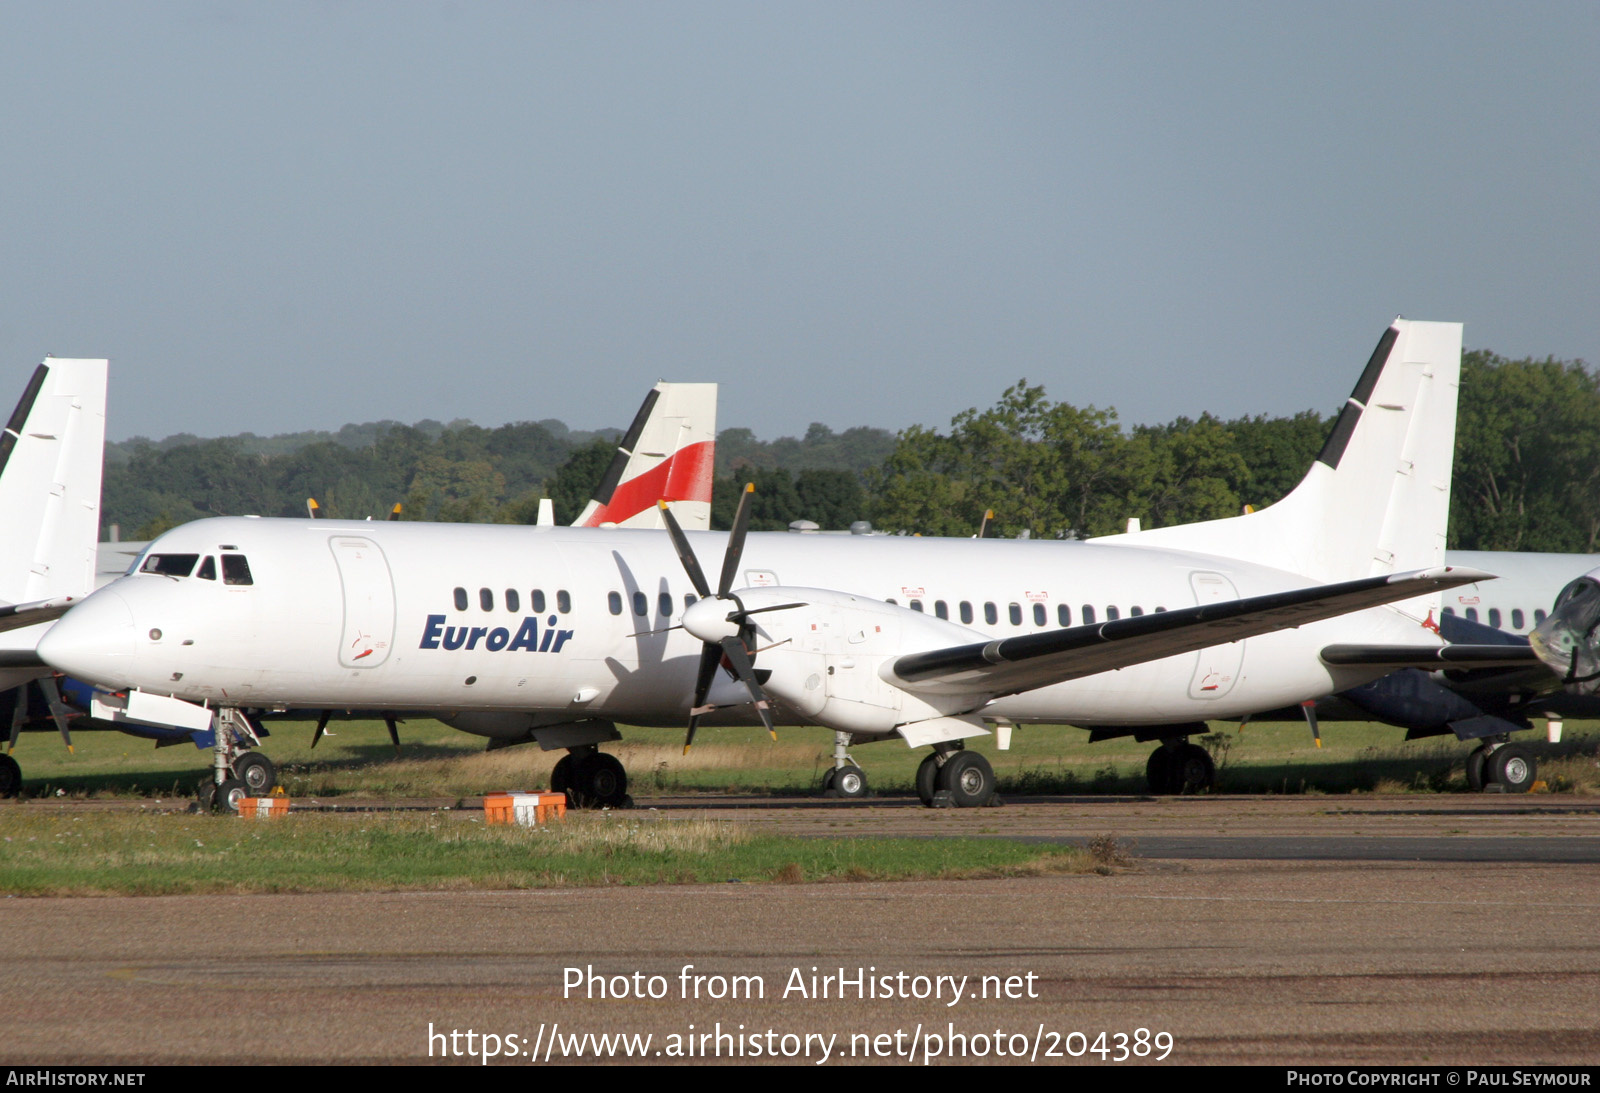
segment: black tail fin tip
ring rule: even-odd
[[[1350,439],[1391,355],[1399,334],[1398,327],[1391,325],[1383,334],[1351,395],[1348,399],[1316,460],[1333,469],[1337,468]]]

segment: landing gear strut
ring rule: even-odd
[[[1209,753],[1203,748],[1182,737],[1172,737],[1165,740],[1151,755],[1147,762],[1146,775],[1150,792],[1159,795],[1195,794],[1210,791],[1215,786],[1215,767]]]
[[[610,754],[601,752],[592,744],[569,749],[568,755],[559,760],[551,773],[551,791],[566,793],[571,808],[625,808],[631,801],[627,794],[627,776],[622,763]]]
[[[860,798],[868,795],[868,786],[865,774],[850,758],[847,750],[852,738],[849,732],[835,731],[833,765],[825,774],[823,780],[823,793],[824,797],[849,798]]]
[[[202,782],[197,792],[197,807],[202,811],[237,812],[241,801],[246,797],[265,796],[277,785],[275,765],[267,757],[250,749],[260,745],[260,735],[247,715],[234,707],[222,707],[217,710],[213,722],[213,770],[211,778]]]
[[[1466,762],[1466,777],[1469,788],[1479,791],[1496,791],[1510,793],[1526,793],[1537,779],[1537,761],[1535,756],[1523,745],[1507,743],[1503,740],[1487,741],[1470,753]]]
[[[920,763],[916,777],[916,785],[919,798],[925,806],[933,807],[939,804],[941,795],[947,795],[950,804],[956,807],[983,807],[996,801],[996,780],[991,765],[980,753],[958,748],[940,752],[937,748]]]

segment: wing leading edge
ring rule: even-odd
[[[1491,574],[1462,567],[1439,568],[1360,579],[1166,611],[1154,614],[903,655],[890,664],[893,681],[910,690],[931,693],[989,692],[996,695],[1010,694],[1314,622],[1357,610],[1399,601],[1447,588],[1493,578]]]

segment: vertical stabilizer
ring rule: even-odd
[[[1383,335],[1316,460],[1300,484],[1276,505],[1237,517],[1100,538],[1098,542],[1182,549],[1268,565],[1327,583],[1443,565],[1448,513],[1462,340],[1462,324],[1396,320]],[[1421,601],[1408,601],[1407,610],[1430,608]]]
[[[34,372],[0,437],[0,602],[27,603],[63,596],[84,596],[93,590],[99,525],[107,378],[107,361],[47,358]]]
[[[634,528],[663,528],[657,502],[669,501],[681,526],[693,530],[709,530],[715,447],[717,385],[713,383],[660,383],[649,393],[623,439],[597,491],[572,526],[595,527],[605,524]]]

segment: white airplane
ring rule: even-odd
[[[8,731],[8,753],[34,704],[46,710],[70,748],[66,711],[52,673],[36,655],[36,644],[48,626],[94,589],[107,383],[107,361],[48,358],[35,370],[0,437],[0,619],[0,730]],[[20,767],[9,753],[0,757],[0,797],[14,796],[21,782]]]
[[[1373,649],[1437,653],[1438,591],[1489,576],[1441,565],[1460,354],[1460,325],[1395,321],[1320,460],[1290,497],[1271,509],[1210,528],[1218,547],[1248,545],[1250,556],[1104,543],[1081,544],[747,533],[746,495],[713,590],[695,556],[722,547],[721,536],[682,532],[663,506],[668,531],[222,518],[190,523],[155,540],[136,571],[94,594],[53,627],[38,650],[48,664],[112,691],[96,704],[171,723],[236,724],[250,708],[422,709],[492,741],[569,749],[553,778],[584,801],[615,804],[625,800],[626,773],[598,744],[619,738],[615,721],[656,725],[746,722],[819,724],[837,733],[832,788],[847,797],[865,792],[865,776],[844,754],[848,744],[891,739],[931,750],[916,779],[924,801],[980,806],[993,798],[993,770],[961,741],[994,730],[1005,748],[1015,722],[1072,723],[1164,742],[1150,762],[1163,785],[1203,783],[1210,759],[1186,739],[1200,724],[1345,689],[1388,671],[1360,662]],[[215,769],[221,801],[238,794],[221,732]]]

